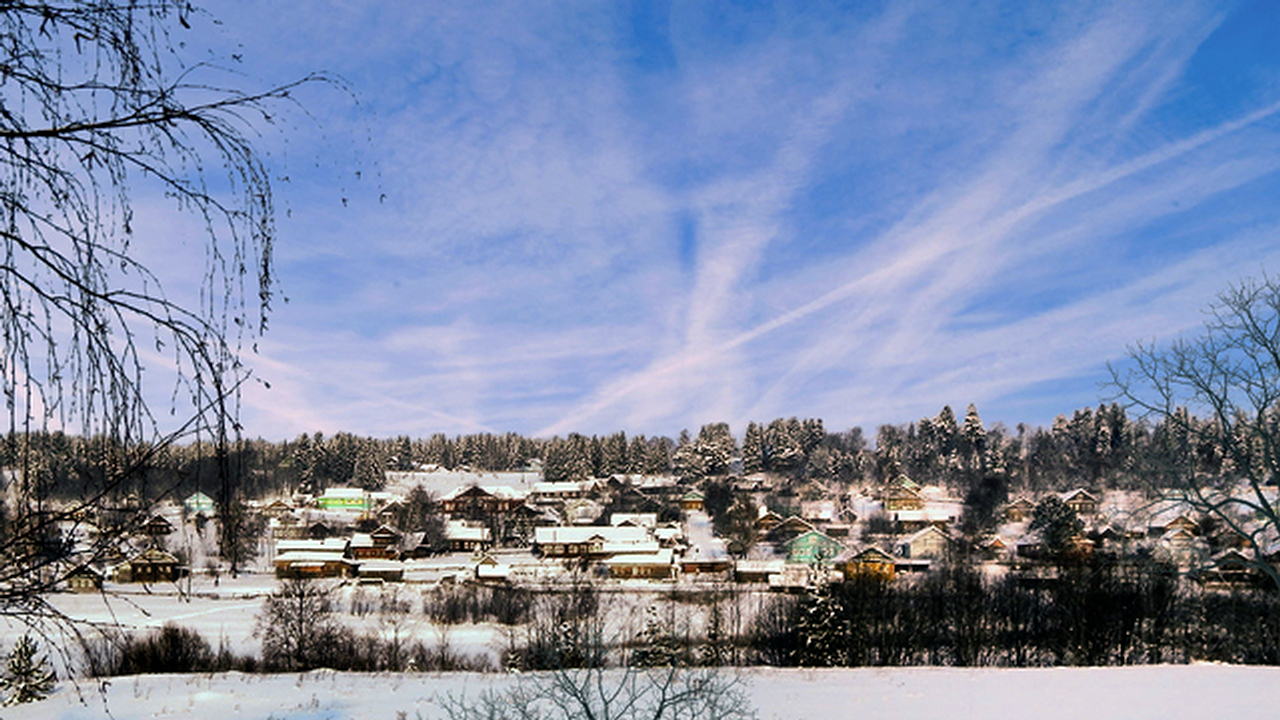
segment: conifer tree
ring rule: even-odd
[[[760,472],[765,468],[765,444],[764,429],[753,421],[748,423],[743,440],[742,449],[743,472],[748,474]]]
[[[56,674],[48,665],[47,658],[37,655],[38,648],[34,640],[27,634],[20,637],[8,658],[3,675],[0,679],[0,690],[4,691],[4,705],[14,705],[30,703],[45,698],[52,689]]]

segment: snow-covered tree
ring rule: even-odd
[[[38,649],[36,642],[28,635],[24,633],[17,641],[7,660],[3,674],[0,678],[0,692],[3,692],[5,705],[13,705],[29,703],[42,699],[53,689],[55,674],[45,657],[37,655]]]
[[[745,432],[742,447],[742,453],[743,471],[748,474],[762,471],[765,467],[765,442],[764,429],[754,422],[749,422]]]
[[[700,430],[695,446],[696,450],[702,457],[702,462],[705,474],[710,475],[721,475],[728,472],[729,463],[737,451],[737,445],[727,423],[720,422],[704,425]]]
[[[692,439],[687,429],[686,429],[681,431],[673,458],[673,469],[678,476],[683,479],[699,479],[705,476],[706,472],[705,459]]]
[[[797,653],[797,664],[803,667],[835,667],[844,665],[843,630],[842,610],[838,601],[825,586],[805,598],[800,605],[797,626],[800,643]]]
[[[669,618],[663,618],[656,606],[651,605],[646,608],[644,624],[636,639],[636,647],[630,658],[630,665],[637,667],[673,667],[685,663],[686,657],[685,648],[676,635]]]

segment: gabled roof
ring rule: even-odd
[[[754,521],[757,527],[774,526],[783,522],[783,518],[774,511],[765,509],[762,505],[758,518]]]
[[[552,526],[535,528],[535,544],[582,544],[598,540],[607,543],[638,543],[651,541],[650,534],[646,528],[626,526],[615,527],[595,526]]]
[[[792,515],[785,519],[772,529],[774,531],[780,531],[795,530],[801,532],[813,531],[815,528],[813,524],[802,518]]]
[[[1083,488],[1077,488],[1061,493],[1060,498],[1065,502],[1069,502],[1076,499],[1081,499],[1097,503],[1099,499]]]
[[[504,500],[522,500],[526,495],[509,486],[503,485],[489,486],[471,485],[459,486],[445,496],[441,500],[453,500],[467,495],[480,497],[488,496]]]
[[[979,542],[979,547],[986,549],[997,550],[1003,550],[1009,548],[1009,544],[1001,535],[993,535],[993,536],[986,538]]]
[[[913,481],[904,473],[901,473],[889,481],[888,485],[892,488],[901,488],[914,491],[918,491],[919,485]]]
[[[861,549],[849,550],[836,557],[836,562],[865,562],[896,563],[897,559],[877,546],[872,545]]]
[[[375,536],[383,538],[390,537],[398,538],[401,533],[397,530],[385,524],[382,524],[370,533],[371,536]]]
[[[907,544],[911,544],[929,535],[936,535],[949,542],[952,541],[951,536],[934,525],[929,525],[921,529],[904,538],[901,542]]]
[[[655,552],[629,553],[623,553],[615,555],[603,561],[606,566],[668,566],[673,563],[674,555],[670,548],[659,549]]]
[[[168,564],[178,564],[179,561],[177,557],[167,552],[154,548],[150,548],[134,558],[130,561],[131,563]]]
[[[1254,561],[1245,554],[1237,549],[1234,548],[1225,550],[1214,555],[1210,560],[1210,564],[1214,566],[1224,566],[1255,565]]]
[[[810,530],[793,538],[785,543],[784,547],[791,548],[805,543],[820,542],[824,544],[830,544],[835,546],[842,547],[841,543],[822,532],[818,530]]]
[[[657,513],[613,513],[610,517],[609,521],[611,526],[620,526],[627,525],[651,528],[657,526]]]

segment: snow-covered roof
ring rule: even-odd
[[[442,500],[452,500],[473,489],[476,488],[493,497],[505,500],[522,500],[527,494],[507,485],[464,485],[456,488],[443,497]]]
[[[299,563],[326,563],[339,562],[350,563],[339,553],[316,551],[291,551],[278,554],[273,562],[278,566],[284,566],[295,565]]]
[[[610,567],[627,565],[632,566],[667,566],[673,563],[674,556],[672,549],[660,549],[654,552],[638,552],[618,554],[603,561],[605,565]]]
[[[468,525],[463,521],[449,521],[446,526],[446,537],[450,540],[487,542],[490,538],[490,533],[489,528],[481,526],[477,527]]]
[[[535,527],[535,542],[539,544],[577,544],[589,542],[592,538],[598,536],[606,543],[636,543],[649,541],[651,536],[647,528],[628,526],[614,527],[592,526]]]
[[[344,552],[347,545],[347,540],[343,538],[327,538],[323,539],[282,539],[277,541],[276,548],[277,553],[297,551]]]
[[[955,520],[955,512],[947,508],[927,507],[921,510],[900,510],[892,512],[893,519],[899,522],[941,522]]]
[[[657,525],[657,513],[615,513],[610,516],[610,526],[617,526],[627,524],[652,528]]]

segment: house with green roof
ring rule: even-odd
[[[801,534],[786,543],[787,562],[814,565],[824,563],[829,563],[840,553],[844,550],[843,545],[822,532],[816,530],[812,530]]]
[[[215,508],[214,500],[210,496],[198,491],[186,498],[182,503],[187,514],[191,515],[195,515],[200,513],[209,514],[213,512]]]

